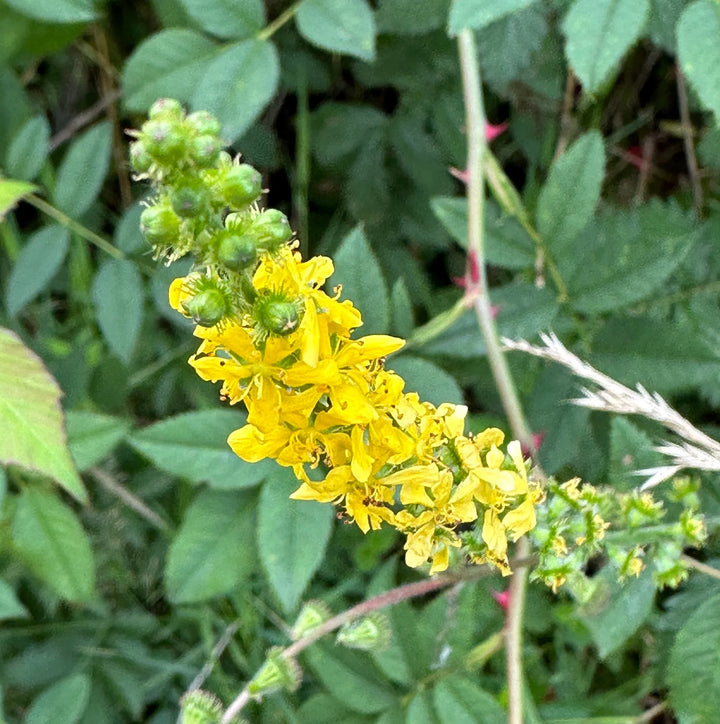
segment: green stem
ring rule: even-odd
[[[270,23],[256,36],[258,40],[262,41],[267,40],[293,17],[297,10],[302,0],[298,0],[289,7]]]
[[[23,199],[42,212],[87,241],[93,244],[113,257],[117,259],[125,258],[123,252],[115,247],[108,241],[65,214],[53,206],[34,194],[30,194]]]
[[[301,77],[297,91],[297,99],[298,107],[296,125],[297,140],[296,145],[296,206],[298,233],[300,244],[300,251],[303,256],[307,256],[309,240],[309,217],[308,194],[310,171],[310,121],[309,104],[307,83],[304,72],[301,71]]]
[[[465,28],[459,36],[459,48],[468,141],[467,185],[468,205],[468,234],[470,261],[475,257],[478,279],[473,279],[472,263],[468,264],[466,276],[466,293],[471,300],[486,344],[490,366],[513,434],[530,449],[534,451],[534,444],[520,405],[519,398],[501,349],[491,309],[484,257],[484,185],[483,162],[486,142],[481,80],[473,32]],[[506,663],[508,683],[508,724],[522,724],[523,677],[522,668],[522,626],[528,570],[524,567],[516,567],[510,589],[510,598],[506,622]],[[518,556],[525,557],[529,549],[527,541],[522,538],[517,547]]]

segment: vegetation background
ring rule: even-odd
[[[465,124],[456,35],[463,27],[475,28],[488,118],[501,128],[491,152],[521,195],[515,208],[490,198],[486,211],[486,250],[497,324],[504,336],[530,338],[550,328],[579,355],[622,382],[659,391],[691,420],[717,438],[720,401],[720,4],[712,0],[304,0],[291,4],[269,0],[0,0],[0,198],[0,281],[0,463],[0,688],[0,722],[56,723],[175,722],[180,696],[202,671],[205,687],[229,702],[259,667],[269,646],[287,642],[285,631],[304,599],[320,598],[336,611],[419,576],[402,565],[402,544],[392,531],[365,535],[336,521],[330,507],[287,500],[295,480],[280,468],[242,463],[224,444],[242,415],[219,404],[216,389],[198,379],[185,361],[194,348],[189,324],[168,308],[167,287],[190,263],[156,266],[138,229],[145,187],[130,178],[125,129],[139,126],[153,100],[166,95],[219,115],[227,143],[263,173],[268,203],[288,213],[305,254],[329,253],[337,264],[333,279],[363,312],[363,333],[394,333],[410,340],[391,364],[425,400],[469,404],[473,428],[506,424],[476,321],[460,302],[466,261]],[[697,574],[679,590],[658,593],[646,575],[621,587],[599,576],[583,600],[531,586],[525,620],[526,722],[712,722],[720,709],[720,582]],[[492,596],[508,583],[495,575],[389,611],[395,638],[384,653],[352,653],[320,642],[303,654],[304,684],[295,694],[277,693],[249,711],[258,722],[448,722],[503,722],[506,687],[502,653],[494,648],[504,611]],[[569,371],[514,353],[510,364],[530,425],[541,441],[539,460],[548,474],[610,484],[625,492],[638,484],[631,472],[658,464],[658,427],[566,404],[579,390]],[[706,515],[720,513],[720,488],[709,475],[701,492]],[[62,393],[67,446],[56,404],[59,393],[43,369],[51,371]],[[703,554],[710,564],[718,546],[713,538]],[[19,438],[36,440],[20,452]]]

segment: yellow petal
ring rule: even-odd
[[[374,460],[369,454],[364,440],[365,434],[364,428],[357,425],[353,427],[351,434],[352,450],[352,457],[351,468],[354,475],[358,481],[363,482],[367,481],[371,473]]]

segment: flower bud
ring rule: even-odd
[[[251,166],[244,164],[231,166],[226,172],[220,183],[220,189],[224,200],[231,208],[243,208],[257,199],[262,191],[262,179],[260,173]]]
[[[143,125],[141,137],[145,144],[147,151],[152,157],[161,162],[171,164],[180,161],[185,154],[186,144],[186,135],[178,124],[166,119],[150,120]]]
[[[388,619],[382,612],[376,611],[368,615],[350,622],[342,626],[336,637],[337,642],[348,647],[368,651],[380,651],[385,649],[389,644],[391,636],[391,627]]]
[[[228,310],[228,306],[226,298],[220,290],[216,288],[210,288],[201,291],[189,299],[182,302],[182,305],[188,315],[199,325],[205,327],[212,327],[219,323],[226,315]]]
[[[207,168],[213,166],[217,161],[219,157],[221,149],[221,142],[216,136],[209,134],[202,134],[190,140],[190,156],[197,165],[203,168]]]
[[[154,246],[164,246],[172,244],[177,241],[180,231],[180,220],[173,210],[169,206],[163,205],[156,205],[144,209],[140,218],[140,224],[142,232],[150,244]]]
[[[253,221],[250,231],[257,239],[261,247],[265,248],[271,251],[278,249],[284,243],[290,240],[292,233],[287,217],[281,212],[275,209],[267,209],[258,215]]]
[[[220,124],[216,117],[207,111],[201,110],[189,114],[186,119],[186,124],[199,135],[219,136],[221,128]]]
[[[182,724],[218,724],[223,713],[223,708],[221,703],[213,694],[198,689],[189,692],[181,698]]]
[[[183,119],[184,115],[184,110],[179,101],[171,98],[162,98],[155,101],[150,108],[148,115],[149,118],[154,120],[159,119],[178,121]]]
[[[199,215],[208,207],[208,194],[207,190],[202,184],[195,183],[180,186],[173,191],[171,195],[171,204],[173,209],[178,216],[186,218],[191,218]]]
[[[138,140],[132,143],[130,147],[130,158],[132,167],[135,172],[140,174],[145,173],[149,170],[153,162],[152,158],[148,153],[144,143]]]
[[[297,690],[302,678],[302,672],[297,663],[294,659],[283,657],[281,648],[272,648],[268,654],[265,662],[248,686],[249,693],[254,696],[260,696],[284,689],[291,692]]]
[[[315,600],[305,603],[298,616],[293,626],[290,634],[293,641],[296,641],[308,634],[330,618],[331,614],[326,604],[321,601]]]
[[[234,271],[239,271],[249,267],[255,263],[257,259],[257,248],[255,240],[251,236],[229,233],[223,236],[219,245],[217,254],[219,263]]]
[[[271,294],[257,298],[254,309],[255,315],[260,331],[266,334],[275,334],[281,336],[289,335],[298,328],[300,321],[300,315],[297,302],[282,297],[278,295]]]

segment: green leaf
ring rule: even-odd
[[[0,620],[24,617],[28,616],[27,611],[17,598],[14,591],[7,583],[0,579]]]
[[[507,714],[493,696],[483,690],[470,680],[457,675],[451,675],[443,678],[434,688],[433,695],[436,713],[441,724],[504,724],[507,720]]]
[[[182,525],[170,547],[165,573],[165,583],[169,599],[177,604],[203,601],[232,590],[250,575],[255,566],[256,557],[253,538],[253,511],[252,500],[247,494],[234,491],[205,490],[198,495],[187,510]]]
[[[547,288],[540,289],[531,284],[510,284],[491,289],[491,301],[498,309],[496,321],[500,335],[515,339],[520,338],[529,339],[535,336],[541,330],[550,329],[559,309],[555,294]],[[446,329],[420,347],[423,354],[444,356],[458,358],[469,358],[486,355],[486,347],[475,316],[469,309]]]
[[[696,222],[673,205],[664,205],[660,200],[654,200],[644,206],[628,211],[610,209],[604,210],[577,240],[574,255],[581,262],[570,277],[566,279],[572,305],[579,312],[594,314],[626,307],[664,289],[665,283],[686,257],[699,238],[700,232]]]
[[[214,0],[179,0],[189,16],[205,31],[220,38],[246,38],[254,35],[261,30],[265,22],[265,12],[262,0]]]
[[[38,188],[29,182],[0,178],[0,222],[2,222],[5,216],[16,204],[21,199],[25,196],[35,191]]]
[[[101,461],[107,456],[126,435],[130,427],[129,421],[123,419],[91,412],[69,411],[66,416],[68,440],[70,451],[78,469],[84,471]]]
[[[649,436],[624,417],[614,417],[611,421],[608,482],[618,490],[629,491],[636,487],[641,479],[633,473],[639,470],[657,466],[661,464],[663,459],[661,455],[654,450],[653,443]]]
[[[479,29],[503,17],[529,5],[536,0],[454,0],[451,9],[449,19],[449,34],[456,35],[465,28]]]
[[[97,18],[98,15],[95,0],[4,0],[6,4],[26,16],[50,23],[78,23],[89,22]]]
[[[247,463],[236,456],[226,442],[228,434],[245,424],[245,416],[238,411],[227,409],[214,409],[183,414],[161,421],[130,436],[128,440],[131,445],[151,459],[158,468],[196,483],[206,482],[218,489],[233,489],[250,487],[259,483],[275,467],[274,463]]]
[[[421,358],[404,354],[387,362],[387,367],[396,372],[406,380],[405,390],[418,392],[421,400],[430,402],[436,406],[445,402],[457,404],[463,404],[463,392],[453,377],[435,364]]]
[[[45,115],[36,115],[28,120],[15,135],[8,150],[6,166],[6,171],[10,176],[27,181],[34,179],[40,171],[49,153],[50,127]]]
[[[639,383],[649,390],[665,394],[685,390],[706,381],[717,379],[720,374],[720,359],[707,343],[692,330],[670,321],[662,321],[647,317],[611,318],[601,330],[594,342],[590,362],[602,371],[621,382],[632,387]]]
[[[379,34],[408,35],[423,34],[445,25],[447,14],[447,0],[379,0],[376,16],[377,29]]]
[[[375,23],[372,11],[366,0],[303,0],[296,13],[296,22],[299,32],[307,41],[324,50],[353,56],[369,62],[375,59]]]
[[[414,316],[412,302],[405,281],[403,277],[399,277],[393,285],[391,293],[392,327],[392,332],[401,337],[406,338],[410,336],[414,327]]]
[[[323,560],[334,520],[334,511],[331,505],[308,501],[293,500],[288,497],[300,484],[289,468],[278,468],[276,473],[267,479],[260,494],[257,531],[257,541],[261,562],[271,585],[286,613],[295,610],[306,587]]]
[[[650,0],[576,0],[564,20],[563,27],[566,37],[566,54],[569,62],[588,93],[596,93],[618,66],[625,53],[640,37],[649,14]]]
[[[67,449],[62,413],[59,403],[61,391],[38,357],[26,347],[13,332],[0,328],[0,428],[4,431],[0,438],[0,461],[6,464],[16,464],[52,478],[81,502],[88,498]]]
[[[720,45],[717,40],[720,35],[720,7],[717,2],[706,0],[698,0],[684,9],[677,26],[678,56],[683,71],[697,93],[704,107],[714,112],[716,123],[720,124]]]
[[[378,677],[365,656],[339,647],[332,649],[324,644],[316,644],[305,651],[310,667],[335,698],[354,711],[371,714],[381,712],[394,704],[395,696],[387,684]]]
[[[46,583],[61,597],[72,601],[87,602],[94,597],[95,576],[93,555],[89,539],[74,512],[53,494],[29,485],[21,492],[12,525],[12,535],[15,548],[19,556],[38,577]]]
[[[252,124],[274,95],[277,88],[279,77],[279,62],[276,48],[271,42],[259,40],[246,40],[234,44],[227,48],[208,65],[193,95],[192,108],[207,110],[217,116],[223,126],[223,136],[226,140],[233,141],[240,137]]]
[[[76,724],[82,716],[88,704],[90,695],[90,677],[86,674],[79,673],[66,677],[41,693],[34,701],[27,714],[24,724]]]
[[[535,251],[533,241],[517,220],[500,212],[496,204],[488,200],[485,204],[485,253],[488,263],[506,268],[517,269],[532,267],[535,261]],[[435,197],[431,199],[432,211],[448,232],[463,248],[467,249],[468,207],[467,199],[459,197]]]
[[[109,120],[98,124],[83,133],[74,141],[59,167],[54,196],[54,202],[57,207],[71,217],[79,217],[91,207],[100,191],[109,167],[112,138],[112,127]]]
[[[707,600],[693,612],[678,633],[670,652],[667,675],[670,692],[670,700],[677,716],[683,724],[701,724],[714,721],[720,708],[720,594],[716,594]]]
[[[42,228],[31,236],[18,255],[7,282],[5,297],[8,314],[14,317],[29,302],[42,291],[55,275],[61,266],[67,254],[70,239],[68,230],[56,224]]]
[[[109,259],[102,264],[93,281],[92,296],[96,309],[96,317],[102,333],[112,351],[126,363],[131,359],[142,323],[144,302],[144,291],[141,277],[134,263],[125,259]]]
[[[650,6],[650,12],[647,25],[647,34],[654,43],[661,46],[670,53],[676,56],[676,27],[682,12],[689,0],[651,0]]]
[[[218,51],[215,43],[198,32],[184,28],[171,28],[159,32],[145,39],[133,52],[128,59],[123,70],[124,103],[130,111],[146,111],[158,97],[173,97],[184,103],[190,102],[211,61],[216,57]]]
[[[655,596],[655,588],[651,573],[648,569],[639,576],[624,583],[617,582],[617,573],[611,567],[607,567],[591,579],[595,587],[592,597],[579,611],[579,617],[588,629],[597,647],[600,658],[605,659],[624,644],[631,635],[635,633],[647,619],[651,613]]]
[[[572,264],[573,268],[584,261],[566,258],[566,251],[570,244],[591,219],[600,196],[605,166],[605,160],[602,136],[596,131],[592,131],[578,138],[553,165],[539,196],[537,210],[537,224],[538,230],[558,263]]]
[[[335,271],[326,284],[329,289],[341,283],[343,299],[349,299],[361,312],[363,319],[363,325],[360,330],[362,334],[386,333],[389,325],[389,301],[387,289],[381,268],[367,240],[362,228],[358,226],[345,237],[334,256]]]
[[[541,3],[533,3],[513,13],[509,14],[481,29],[478,36],[479,59],[482,67],[484,80],[503,91],[511,81],[527,78],[524,71],[531,66],[534,54],[538,52],[548,33],[548,24],[545,17],[545,10]]]

